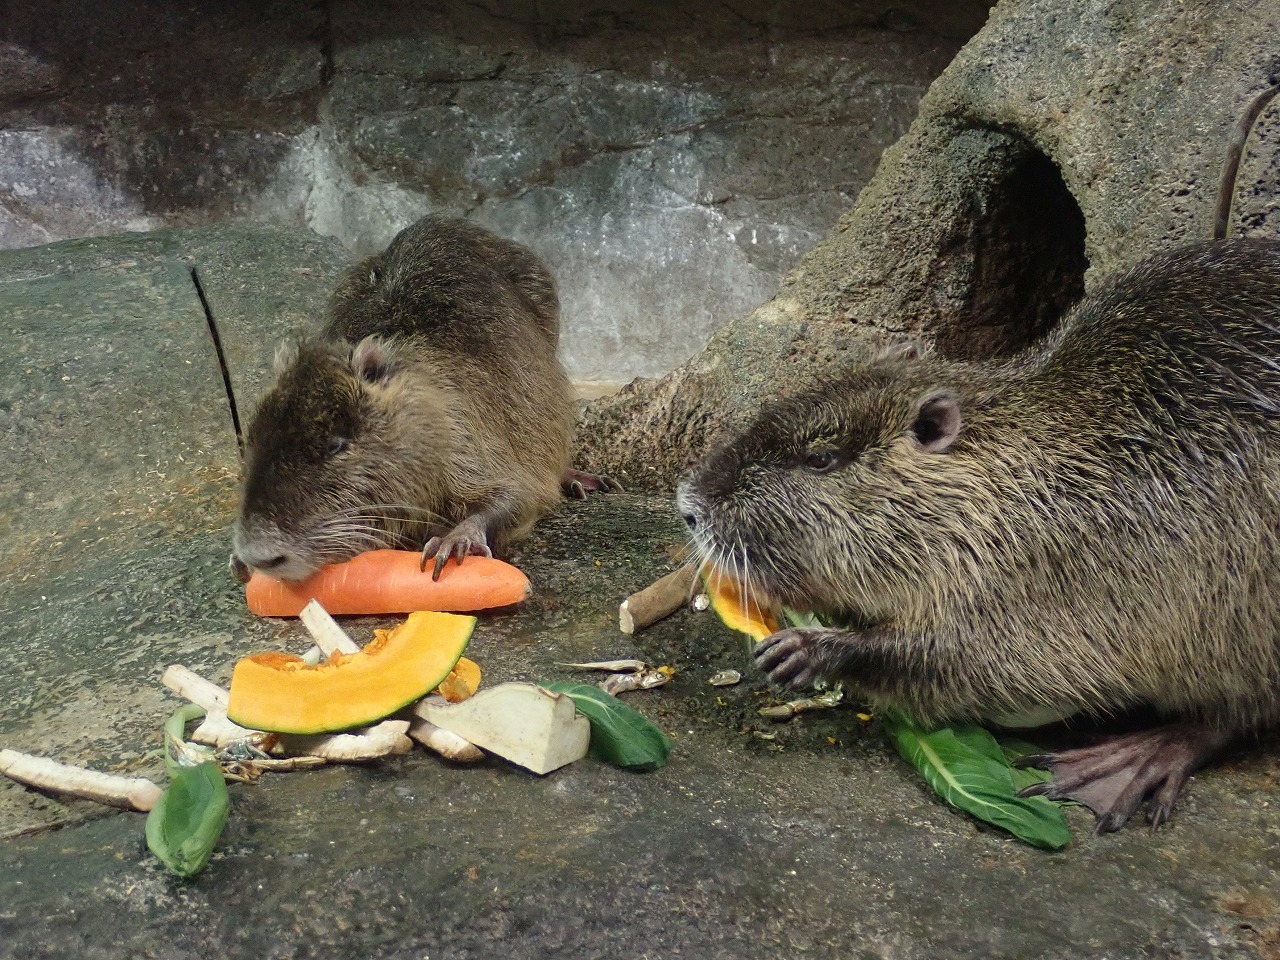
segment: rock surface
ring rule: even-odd
[[[831,235],[801,260],[769,302],[720,329],[704,352],[661,380],[637,383],[591,409],[582,432],[585,457],[633,486],[668,490],[684,466],[768,399],[796,389],[892,338],[917,337],[954,357],[1001,356],[1033,342],[1049,328],[1065,306],[1113,269],[1176,243],[1210,237],[1222,165],[1235,125],[1255,96],[1280,79],[1280,62],[1271,39],[1280,27],[1279,0],[1232,0],[1171,4],[1156,0],[1005,0],[930,89],[908,134],[886,152],[875,176]],[[1231,235],[1280,236],[1276,186],[1280,165],[1280,97],[1257,120],[1238,179]]]
[[[483,615],[468,650],[490,684],[510,679],[585,679],[565,662],[638,657],[679,670],[670,685],[627,700],[668,731],[677,744],[665,769],[635,774],[586,759],[541,779],[495,759],[457,768],[422,751],[381,763],[266,776],[256,785],[232,785],[232,814],[210,866],[192,883],[170,878],[144,848],[142,816],[31,792],[0,778],[0,958],[139,958],[534,958],[657,957],[933,960],[1274,957],[1280,944],[1280,868],[1275,800],[1280,746],[1273,740],[1210,769],[1190,783],[1174,821],[1153,835],[1138,823],[1118,834],[1092,839],[1088,814],[1068,810],[1075,841],[1054,855],[1021,845],[941,805],[852,704],[775,725],[756,714],[772,695],[751,668],[742,643],[707,614],[680,613],[633,637],[617,630],[618,601],[668,570],[683,527],[666,497],[619,494],[566,504],[537,528],[515,557],[536,588],[521,609]],[[189,268],[194,263],[226,341],[236,383],[259,383],[270,363],[269,339],[312,314],[332,286],[335,248],[304,233],[224,227],[70,243],[0,255],[0,316],[19,349],[0,353],[0,415],[8,466],[0,476],[0,515],[15,522],[0,538],[0,608],[8,668],[0,673],[0,744],[163,782],[160,725],[179,702],[159,685],[161,671],[175,661],[226,684],[235,658],[253,651],[307,646],[297,622],[252,618],[225,568],[237,459],[221,379]],[[363,641],[395,618],[343,618],[346,629]],[[707,681],[726,666],[743,670],[744,683],[719,689]]]
[[[619,382],[664,373],[696,353],[717,326],[768,298],[787,269],[823,236],[869,178],[881,151],[906,131],[924,89],[985,18],[990,0],[789,4],[773,0],[681,4],[628,0],[584,8],[575,3],[324,0],[316,4],[118,0],[106,11],[84,0],[0,6],[0,248],[65,238],[233,219],[312,227],[361,255],[385,244],[398,229],[427,211],[470,216],[533,247],[559,276],[565,309],[564,359],[574,379]]]

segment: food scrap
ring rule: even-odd
[[[439,728],[452,732],[477,745],[538,774],[546,774],[586,755],[591,733],[590,722],[578,713],[572,700],[532,683],[502,683],[457,704],[449,704],[441,698],[428,698],[415,707],[415,714]]]
[[[712,686],[722,687],[735,685],[741,682],[742,676],[738,670],[732,669],[727,669],[716,672],[710,679],[709,682]]]
[[[707,594],[711,606],[728,627],[746,634],[757,642],[780,629],[775,614],[764,607],[758,598],[752,595],[744,585],[730,576],[713,570],[706,575]]]
[[[673,613],[682,606],[688,603],[693,595],[697,575],[696,568],[687,564],[664,576],[649,586],[627,597],[621,604],[619,610],[619,629],[626,634],[633,634]]]
[[[243,727],[292,734],[313,734],[338,731],[373,723],[426,695],[449,677],[468,642],[475,625],[475,617],[436,612],[416,612],[394,630],[380,631],[368,645],[351,653],[334,650],[326,661],[311,666],[298,656],[277,652],[259,653],[240,659],[234,670],[227,709],[229,719]]]
[[[835,687],[809,697],[761,708],[758,713],[767,719],[781,722],[788,720],[801,713],[821,709],[829,709],[840,705],[843,700],[844,692],[842,687]]]
[[[277,580],[256,570],[246,586],[246,601],[251,611],[263,616],[281,617],[298,616],[309,600],[316,599],[330,614],[397,614],[422,611],[468,612],[513,605],[531,596],[530,581],[519,569],[501,560],[482,556],[467,557],[462,563],[451,559],[444,567],[438,580],[433,579],[431,570],[422,571],[420,553],[413,551],[382,549],[365,552],[346,562],[325,566],[305,580],[296,583]]]
[[[564,663],[559,665],[582,670],[608,672],[612,675],[598,685],[612,696],[623,692],[652,689],[665,685],[677,672],[675,668],[668,666],[651,667],[647,662],[635,659],[621,659],[615,660],[574,663]]]

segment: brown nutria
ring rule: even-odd
[[[234,526],[232,564],[239,576],[257,568],[282,579],[299,580],[321,566],[378,546],[423,546],[423,561],[434,554],[436,577],[449,557],[500,552],[556,504],[562,488],[575,495],[616,486],[611,480],[569,470],[574,397],[557,356],[559,304],[553,277],[531,251],[467,221],[427,217],[402,230],[384,252],[357,263],[343,275],[331,299],[322,335],[282,351],[276,361],[277,382],[263,398],[248,428],[240,514]]]
[[[782,629],[757,646],[756,663],[778,684],[803,687],[820,679],[849,681],[877,704],[900,706],[922,720],[999,722],[1083,713],[1103,717],[1141,707],[1156,709],[1170,725],[1090,748],[1030,759],[1054,770],[1054,782],[1037,792],[1079,799],[1098,813],[1100,830],[1118,829],[1146,798],[1153,823],[1167,819],[1184,779],[1229,741],[1280,719],[1280,243],[1239,240],[1205,244],[1155,256],[1116,277],[1076,305],[1041,349],[1010,363],[952,363],[899,351],[764,411],[739,437],[709,455],[681,483],[677,501],[705,561],[745,579],[751,589],[782,605],[819,612],[847,629]]]

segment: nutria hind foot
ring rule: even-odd
[[[571,468],[566,469],[561,479],[561,488],[564,495],[573,499],[582,500],[587,499],[589,493],[623,492],[623,487],[617,480],[605,475],[581,471]]]
[[[1052,771],[1052,780],[1023,789],[1022,796],[1042,795],[1054,800],[1074,800],[1090,808],[1098,818],[1094,834],[1120,830],[1146,798],[1148,819],[1154,830],[1169,819],[1180,790],[1190,776],[1236,737],[1234,733],[1190,722],[1170,724],[1108,740],[1089,747],[1022,757],[1014,765],[1024,767],[1040,767]]]
[[[432,537],[423,547],[421,555],[420,568],[425,571],[429,558],[435,557],[432,579],[438,581],[445,565],[451,556],[461,563],[467,555],[494,556],[488,542],[485,518],[481,515],[473,515],[466,518],[445,535]]]

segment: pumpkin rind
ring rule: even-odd
[[[432,691],[447,677],[465,649],[475,626],[475,617],[439,612],[416,612],[394,630],[385,631],[356,654],[336,654],[314,667],[291,655],[272,652],[247,656],[235,664],[227,712],[234,723],[251,729],[294,734],[325,733],[373,724]]]

